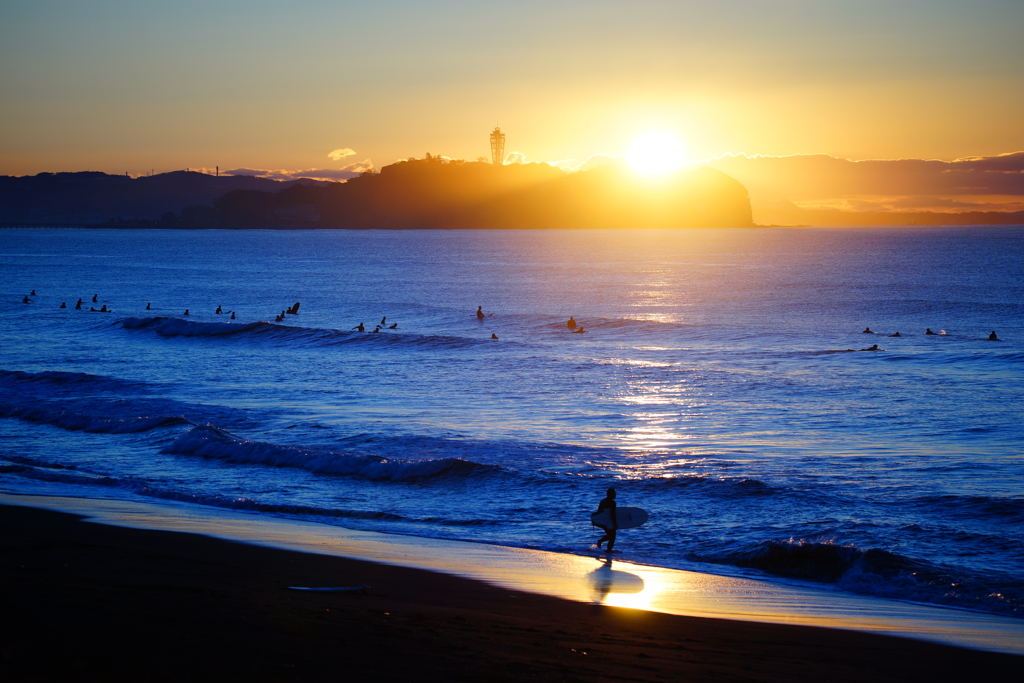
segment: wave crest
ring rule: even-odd
[[[419,460],[400,460],[371,455],[346,454],[329,451],[321,451],[241,439],[211,425],[195,427],[176,438],[171,444],[163,449],[163,453],[189,455],[232,462],[298,468],[317,473],[359,477],[377,481],[402,481],[442,476],[465,475],[494,468],[460,458],[442,458]]]
[[[851,545],[790,539],[786,541],[771,540],[722,554],[693,558],[701,561],[757,569],[772,575],[830,583],[851,592],[895,599],[909,600],[967,608],[1024,617],[1024,583],[1009,576],[991,580],[984,576],[968,574],[879,549],[861,549]],[[997,591],[993,585],[1004,587]]]

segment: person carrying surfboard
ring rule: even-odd
[[[611,522],[611,526],[597,525],[604,530],[605,534],[595,544],[597,548],[601,547],[602,543],[608,542],[606,552],[612,553],[616,537],[618,526],[616,511],[617,506],[616,499],[616,492],[614,488],[608,488],[606,492],[606,497],[600,501],[597,514],[607,509],[609,511]]]

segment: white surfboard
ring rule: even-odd
[[[643,509],[635,507],[617,507],[616,512],[617,529],[625,529],[639,527],[649,519],[648,513]],[[595,526],[608,527],[612,525],[611,512],[607,509],[597,513],[592,513],[591,518],[592,522]]]

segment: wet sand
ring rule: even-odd
[[[845,630],[682,616],[572,601],[501,588],[482,582],[425,570],[233,542],[194,534],[116,527],[81,521],[78,516],[31,508],[0,505],[4,620],[8,634],[0,643],[0,667],[6,680],[241,680],[492,681],[795,681],[932,681],[1018,679],[1024,671],[1024,657]],[[357,586],[369,584],[366,594],[293,591],[288,586]]]

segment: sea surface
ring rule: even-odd
[[[588,554],[600,533],[588,520],[608,486],[617,488],[619,505],[644,507],[652,517],[644,527],[619,531],[619,558],[650,565],[750,577],[1024,617],[1024,226],[1001,227],[552,231],[212,231],[0,229],[0,490],[103,498],[162,499],[381,532]],[[565,324],[571,315],[586,332],[573,334]]]

